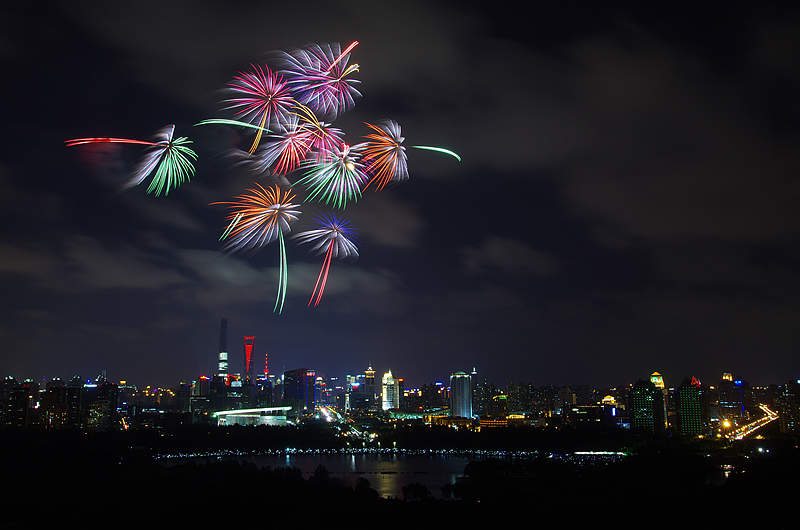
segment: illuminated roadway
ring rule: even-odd
[[[751,434],[757,430],[774,421],[778,418],[778,414],[770,409],[764,404],[760,404],[759,407],[766,415],[752,422],[742,426],[728,433],[727,437],[736,440],[740,440]]]

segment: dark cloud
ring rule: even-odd
[[[0,244],[0,286],[6,295],[0,334],[11,353],[0,368],[23,376],[106,369],[167,384],[209,370],[219,317],[229,316],[233,334],[255,334],[280,364],[314,366],[334,374],[363,367],[368,359],[420,382],[472,364],[501,381],[512,375],[541,383],[578,381],[621,384],[657,368],[678,380],[690,372],[705,377],[728,367],[754,380],[776,380],[796,372],[797,253],[800,108],[795,97],[800,81],[794,58],[800,23],[797,11],[740,10],[651,13],[648,8],[585,10],[548,5],[534,19],[475,4],[410,2],[391,7],[367,2],[231,5],[215,2],[63,4],[58,8],[9,11],[0,51],[23,84],[7,83],[8,117],[0,168],[0,221],[6,229]],[[224,226],[225,207],[209,204],[229,200],[253,182],[253,175],[228,154],[246,143],[245,134],[225,128],[191,127],[197,120],[218,114],[219,91],[237,70],[268,57],[267,52],[317,41],[356,39],[364,99],[339,121],[353,143],[363,132],[362,120],[399,119],[408,145],[440,145],[459,151],[464,161],[409,149],[411,180],[378,193],[368,192],[348,213],[357,229],[361,255],[357,263],[334,263],[322,305],[314,311],[305,308],[322,261],[290,243],[286,314],[273,316],[277,254],[273,245],[250,255],[223,255],[216,240]],[[117,193],[139,153],[134,149],[64,150],[63,139],[96,133],[146,138],[167,122],[194,140],[201,160],[191,183],[160,200],[137,188]],[[294,232],[311,226],[320,208],[306,204]]]
[[[492,236],[485,241],[480,247],[468,247],[463,249],[464,265],[468,272],[474,274],[491,272],[495,273],[518,275],[535,275],[548,276],[554,274],[558,268],[557,260],[548,253],[537,251],[522,242],[507,238]]]

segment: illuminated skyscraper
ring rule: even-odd
[[[389,370],[382,376],[382,410],[387,411],[385,410],[399,409],[400,403],[400,388],[397,380],[392,374],[391,370]]]
[[[375,378],[376,373],[370,362],[368,369],[364,372],[364,390],[369,398],[370,402],[369,408],[373,409],[380,391]]]
[[[316,371],[304,368],[301,368],[284,372],[282,389],[283,393],[283,405],[292,407],[292,415],[297,418],[307,414],[313,413],[315,409],[315,403],[314,398],[315,391]]]
[[[629,413],[632,430],[641,432],[652,433],[661,433],[664,429],[665,420],[664,416],[663,393],[650,381],[639,380],[632,388],[629,396],[630,400]]]
[[[450,379],[450,417],[472,418],[473,414],[472,409],[472,389],[471,376],[465,372],[458,371],[451,374]]]
[[[660,391],[662,395],[663,416],[665,420],[665,428],[667,425],[666,421],[667,417],[667,407],[668,391],[664,384],[663,377],[658,371],[651,373],[650,380],[658,391]]]
[[[690,437],[697,436],[703,433],[703,427],[701,403],[701,383],[697,378],[693,377],[690,379],[686,379],[679,387],[677,393],[677,431],[680,436]]]
[[[800,379],[790,381],[781,386],[779,395],[777,397],[777,411],[779,414],[779,423],[780,431],[784,433],[800,433]]]
[[[41,424],[46,429],[60,429],[67,426],[67,411],[66,386],[62,380],[57,377],[46,383],[46,390],[42,396],[42,400],[40,405],[42,418]]]
[[[723,372],[721,380],[718,387],[719,397],[719,413],[721,418],[730,420],[735,423],[745,416],[744,399],[744,391],[746,384],[740,380],[734,380],[732,372]]]
[[[218,363],[217,368],[217,374],[223,376],[227,375],[228,371],[227,333],[227,326],[228,322],[226,318],[222,318],[221,321],[219,343]]]
[[[663,376],[658,372],[653,372],[650,377],[651,381],[656,388],[660,390],[664,390],[665,386],[663,380]]]

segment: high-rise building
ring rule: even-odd
[[[364,372],[364,390],[370,401],[369,409],[374,409],[380,392],[378,385],[375,378],[376,373],[370,362],[368,369]]]
[[[659,433],[663,432],[665,421],[664,415],[663,394],[651,381],[638,380],[633,386],[630,392],[629,397],[630,404],[628,408],[631,430],[649,433]]]
[[[42,414],[42,424],[45,429],[61,429],[66,427],[68,423],[66,390],[66,386],[62,380],[57,377],[46,383],[46,390],[44,393],[41,404]]]
[[[211,392],[211,379],[205,376],[201,376],[192,383],[191,394],[189,401],[189,407],[192,418],[192,423],[209,423],[210,415],[212,411]]]
[[[498,420],[506,420],[508,415],[508,395],[500,393],[491,397],[487,415],[489,419]]]
[[[776,399],[777,411],[779,415],[779,427],[781,432],[786,433],[800,433],[800,379],[788,382],[781,386],[778,396]]]
[[[391,370],[387,370],[382,377],[382,411],[399,409],[400,403],[400,388],[397,379],[392,374]]]
[[[495,394],[493,385],[491,385],[485,375],[482,379],[478,380],[476,372],[472,377],[473,391],[473,410],[478,416],[483,417],[487,415],[490,407],[491,397]]]
[[[244,340],[243,346],[244,358],[244,379],[245,383],[252,382],[253,378],[251,367],[251,362],[254,346],[255,336],[246,336],[242,339]]]
[[[82,423],[88,429],[94,431],[108,431],[116,428],[117,421],[117,415],[116,411],[118,398],[117,391],[117,385],[106,380],[101,376],[93,383],[83,384],[81,398]]]
[[[66,388],[67,416],[67,424],[70,429],[78,429],[82,427],[82,382],[77,375],[72,377]]]
[[[184,413],[190,412],[190,402],[193,384],[182,381],[179,384],[176,390],[176,408],[179,412]]]
[[[315,409],[315,404],[314,397],[315,392],[316,372],[305,368],[301,368],[284,372],[283,377],[283,405],[292,407],[291,414],[293,417],[298,418],[304,415],[313,413]]]
[[[744,398],[746,383],[741,380],[735,380],[731,372],[724,372],[718,387],[719,399],[719,414],[722,420],[726,419],[734,423],[745,417]]]
[[[451,374],[450,379],[450,417],[472,418],[473,414],[472,405],[472,384],[470,374],[462,371],[458,371]]]
[[[703,434],[703,423],[701,401],[702,390],[700,381],[697,378],[693,377],[685,380],[679,387],[676,395],[677,401],[676,406],[677,412],[677,432],[680,436],[689,437],[697,436]]]
[[[567,415],[573,406],[577,405],[577,397],[570,387],[560,387],[556,394],[553,409],[553,414],[563,415]]]
[[[227,375],[228,371],[228,362],[227,339],[227,328],[228,322],[226,318],[222,318],[221,320],[219,342],[219,348],[217,368],[217,374],[221,376]]]
[[[665,428],[668,426],[667,421],[668,416],[667,412],[668,394],[668,390],[665,385],[662,374],[656,371],[651,374],[650,380],[653,384],[657,390],[661,391],[662,395],[663,416],[665,423]]]

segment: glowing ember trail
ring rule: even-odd
[[[223,119],[206,119],[194,124],[194,126],[209,125],[228,125],[244,127],[258,130],[262,132],[271,133],[270,130],[260,126],[245,122],[235,120]]]
[[[313,245],[312,252],[321,253],[326,249],[322,266],[308,303],[309,308],[313,301],[315,308],[319,305],[325,289],[331,264],[333,258],[345,259],[358,257],[358,250],[354,240],[355,233],[350,224],[347,220],[338,218],[334,215],[319,217],[319,225],[317,229],[299,233],[294,237],[301,244],[309,243]]]
[[[444,148],[427,146],[419,146],[415,145],[410,147],[422,150],[426,150],[443,153],[453,157],[459,162],[462,161],[460,156],[456,153],[450,150]]]
[[[349,45],[333,62],[328,68],[325,72],[330,72],[331,69],[346,55],[352,51],[359,43],[358,41],[355,41]]]
[[[83,138],[67,140],[65,142],[65,146],[70,147],[87,144],[100,143],[115,143],[132,144],[154,146],[158,144],[151,142],[131,139],[115,138],[96,137],[94,138]]]

